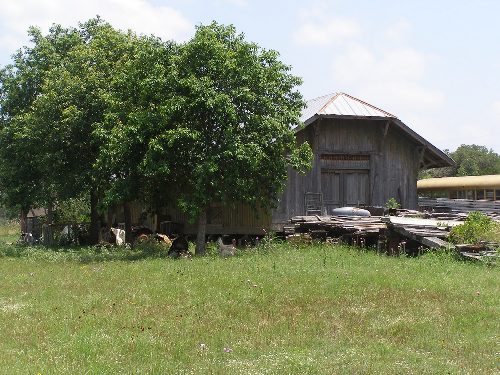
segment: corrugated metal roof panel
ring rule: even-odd
[[[300,117],[301,122],[304,122],[318,113],[323,106],[332,98],[332,94],[329,94],[307,101],[306,106],[306,108],[302,111],[301,118]]]
[[[333,115],[365,117],[388,117],[395,118],[397,117],[383,110],[361,100],[344,93],[341,92],[327,95],[313,99],[307,102],[307,106],[302,113],[301,120],[303,123],[315,115]]]

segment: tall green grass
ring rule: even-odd
[[[22,257],[11,247],[0,260],[0,372],[7,374],[111,374],[124,373],[199,374],[446,374],[496,374],[499,370],[500,268],[458,261],[447,255],[431,254],[418,258],[393,258],[345,247],[322,245],[306,247],[268,244],[255,250],[247,250],[232,258],[211,257],[175,260],[146,255],[132,262],[115,254],[102,259],[93,249],[59,250],[22,248]],[[77,253],[87,251],[87,258],[78,258]]]
[[[12,220],[0,219],[0,244],[3,243],[14,242],[18,240],[20,235],[20,225],[18,220]]]

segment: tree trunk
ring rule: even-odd
[[[27,215],[28,211],[21,209],[20,216],[20,221],[21,233],[26,233],[27,231]]]
[[[129,202],[124,202],[123,205],[124,214],[125,228],[125,239],[126,243],[132,243],[133,238],[132,237],[132,232],[131,213],[130,206]]]
[[[206,255],[205,254],[205,241],[206,233],[207,215],[206,208],[203,208],[199,216],[198,222],[197,237],[196,242],[195,255],[200,256]]]
[[[54,221],[54,215],[53,204],[51,201],[49,204],[48,202],[47,213],[47,229],[44,238],[45,245],[52,246],[54,243],[53,227]]]
[[[90,244],[97,244],[99,241],[99,230],[100,232],[99,223],[99,214],[97,209],[98,201],[98,196],[97,191],[93,189],[90,194],[90,214],[91,218],[90,231]]]
[[[47,223],[49,227],[48,229],[49,229],[47,233],[48,235],[47,241],[47,245],[52,246],[54,243],[54,226],[53,228],[54,222],[54,205],[51,201],[48,206],[47,209]]]

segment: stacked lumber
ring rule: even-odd
[[[409,239],[416,241],[425,246],[431,248],[438,248],[445,247],[450,248],[454,246],[446,241],[451,227],[461,224],[461,222],[456,220],[440,221],[436,219],[409,218],[404,217],[389,216],[382,219],[387,224],[388,228],[401,235]]]
[[[313,216],[297,216],[290,218],[296,233],[297,232],[317,231],[322,230],[328,232],[340,232],[360,234],[378,233],[380,229],[385,229],[386,225],[382,222],[381,217],[366,217],[344,216],[323,216],[315,215]],[[287,228],[291,229],[289,225]]]
[[[496,220],[500,220],[500,201],[475,200],[461,199],[435,198],[419,198],[419,207],[422,209],[442,212],[459,213],[466,213],[476,211],[484,213]]]
[[[463,220],[468,216],[464,213],[436,213],[424,214],[406,210],[399,210],[397,216],[373,216],[369,217],[349,216],[321,216],[317,215],[303,216],[294,216],[284,228],[285,235],[291,240],[304,241],[303,235],[307,234],[307,239],[317,239],[328,241],[334,238],[364,239],[373,238],[385,243],[389,238],[391,242],[396,237],[396,242],[388,246],[393,247],[408,240],[416,241],[421,246],[428,248],[455,248],[455,246],[447,241],[451,228],[458,225],[463,224]],[[412,246],[417,246],[414,242]]]

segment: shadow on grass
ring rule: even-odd
[[[88,263],[112,261],[136,261],[145,259],[162,258],[168,258],[168,248],[162,247],[140,247],[132,248],[128,246],[102,246],[98,245],[94,246],[49,246],[36,245],[32,246],[19,244],[0,244],[0,257],[23,258],[35,261],[47,261],[51,262],[64,261],[74,261],[84,263]]]
[[[102,245],[90,246],[54,246],[50,247],[41,245],[32,246],[19,244],[10,244],[0,241],[0,257],[21,258],[33,261],[62,262],[67,261],[85,263],[93,263],[113,261],[137,261],[149,259],[169,259],[176,260],[168,255],[168,247],[156,245],[138,246],[133,247],[127,246]],[[323,265],[327,263],[331,251],[341,251],[347,255],[377,254],[379,256],[396,257],[383,252],[379,252],[374,248],[353,246],[345,244],[332,245],[323,243],[303,244],[293,244],[274,239],[270,241],[262,241],[258,246],[245,249],[237,249],[235,257],[253,254],[257,254],[262,257],[273,256],[278,253],[302,251],[320,251],[320,255]],[[471,263],[470,260],[465,259],[456,252],[449,250],[430,250],[415,257],[438,262],[447,262],[451,261]],[[213,243],[208,243],[205,258],[220,258],[217,245]],[[397,257],[401,258],[414,257],[401,252]],[[190,244],[190,252],[194,253],[194,244]],[[496,262],[491,262],[487,265],[496,265]]]

